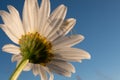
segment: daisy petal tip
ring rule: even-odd
[[[33,72],[34,76],[35,76],[39,75],[37,74]]]
[[[4,11],[2,10],[0,10],[0,15],[1,17],[4,13]]]
[[[76,71],[75,68],[72,72],[73,73],[77,72]]]
[[[15,8],[11,5],[7,5],[8,10],[11,11],[9,10],[13,9]]]
[[[88,58],[89,59],[91,59],[91,55],[89,53]]]
[[[7,5],[7,7],[8,9],[14,6],[10,5]]]
[[[3,17],[4,15],[8,15],[9,13],[3,10],[0,10],[0,16]]]
[[[70,18],[71,21],[76,22],[76,19],[74,18]]]
[[[62,9],[65,9],[67,12],[67,7],[63,4],[62,3],[59,7]]]
[[[11,61],[12,63],[15,62],[12,58]]]
[[[2,51],[5,51],[6,46],[5,44],[2,48]],[[8,45],[9,45],[9,44],[8,43]]]
[[[67,19],[69,20],[67,21],[73,25],[77,24],[76,23],[76,19],[74,18],[69,18],[71,19]]]
[[[65,5],[63,4],[61,4],[60,7],[65,7]]]
[[[74,24],[76,24],[76,19],[74,18],[72,19]]]
[[[7,44],[3,46],[2,49],[7,47],[10,46],[11,46],[11,44]]]
[[[68,75],[67,76],[67,77],[71,77],[71,74],[70,74]]]
[[[82,35],[78,36],[83,40],[86,38]]]
[[[70,72],[66,74],[63,74],[63,76],[67,77],[71,77],[72,75],[72,73]]]
[[[76,72],[76,70],[74,66],[72,64],[72,67],[71,72],[74,73]]]
[[[82,60],[80,60],[79,63],[82,63]]]
[[[85,59],[91,60],[89,59],[91,59],[91,55],[88,53],[86,53]]]
[[[17,61],[14,57],[14,55],[11,59],[11,61],[12,63]]]

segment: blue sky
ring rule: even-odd
[[[73,77],[69,78],[68,78],[61,76],[55,74],[55,80],[77,80],[77,78],[80,78],[80,80],[120,80],[120,34],[120,0],[51,0],[52,12],[58,5],[62,4],[66,5],[68,8],[68,10],[66,18],[70,18],[71,17],[76,18],[77,22],[73,30],[72,29],[72,34],[81,34],[85,36],[85,40],[81,43],[75,46],[75,47],[79,48],[84,49],[90,53],[92,57],[91,60],[83,60],[83,63],[73,63],[73,64],[76,68],[76,73],[71,76]],[[11,54],[9,54],[2,52],[1,47],[2,49],[2,46],[8,43],[12,43],[2,30],[0,28],[0,80],[8,80],[9,77],[15,68],[16,63],[12,63],[11,60]],[[7,5],[11,5],[15,6],[19,11],[21,15],[22,11],[24,0],[0,0],[0,10],[7,10]],[[39,76],[35,77],[32,73],[31,71],[27,72],[22,72],[18,80],[39,80]],[[2,22],[1,17],[0,19],[0,25]]]

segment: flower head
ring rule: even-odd
[[[26,71],[32,70],[34,75],[39,75],[41,76],[41,80],[48,80],[46,72],[47,74],[48,72],[50,76],[49,80],[53,80],[53,72],[54,72],[61,75],[69,77],[71,76],[71,74],[75,72],[75,68],[74,67],[70,62],[81,62],[82,59],[90,59],[90,55],[86,51],[71,47],[78,43],[82,41],[85,38],[81,35],[76,35],[66,36],[67,33],[72,29],[76,22],[77,21],[73,18],[70,18],[66,20],[64,20],[67,10],[66,6],[62,5],[61,5],[57,8],[50,14],[50,1],[48,0],[42,0],[41,6],[39,7],[37,0],[25,0],[25,4],[24,4],[22,20],[20,18],[19,13],[13,6],[9,5],[8,8],[9,12],[4,11],[0,11],[0,14],[4,22],[4,24],[0,24],[0,25],[2,29],[13,42],[17,44],[17,45],[12,44],[8,44],[3,47],[2,50],[6,52],[11,53],[13,54],[12,59],[13,63],[15,61],[17,61],[18,66],[23,59],[27,59],[28,61],[27,65],[25,66],[23,70]]]

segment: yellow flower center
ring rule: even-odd
[[[29,59],[30,64],[31,63],[44,65],[45,67],[46,63],[47,63],[51,61],[54,56],[52,52],[52,45],[49,41],[48,42],[46,38],[42,36],[37,32],[35,33],[29,33],[25,35],[23,35],[19,41],[20,46],[21,54],[23,57],[24,58]]]

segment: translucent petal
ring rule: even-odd
[[[50,14],[50,0],[42,0],[41,7],[40,5],[39,15],[40,15],[38,19],[39,23],[39,31],[42,35],[43,34],[45,27],[46,29],[45,25]]]
[[[51,64],[47,66],[51,69],[49,70],[53,70],[51,71],[54,72],[60,75],[66,76],[67,77],[71,77],[71,72],[67,71],[67,70],[60,67],[57,65]]]
[[[55,55],[59,55],[64,58],[78,59],[90,59],[91,57],[89,53],[83,50],[75,48],[71,48],[67,47],[65,48],[64,46],[64,48],[56,50],[54,52]]]
[[[22,34],[21,33],[22,30],[20,30],[18,29],[16,24],[17,24],[13,18],[13,16],[12,16],[8,13],[5,11],[0,11],[0,14],[4,22],[6,27],[7,27],[8,30],[10,30],[10,32],[14,33],[15,37],[20,38]],[[21,25],[21,27],[22,27],[22,26]]]
[[[24,71],[30,71],[32,69],[33,65],[32,63],[28,63],[23,70]]]
[[[75,73],[75,69],[73,65],[65,61],[61,60],[53,60],[53,62],[52,60],[50,64],[56,65],[60,67],[61,69],[65,69],[67,71]],[[64,66],[63,67],[63,65],[64,65]]]
[[[15,43],[18,44],[18,39],[14,33],[10,30],[9,31],[8,27],[2,24],[0,24],[1,29],[5,32],[8,37]]]
[[[13,54],[17,54],[16,55],[20,54],[20,50],[19,47],[12,44],[6,44],[8,45],[4,45],[2,49],[5,53],[6,52]]]
[[[41,76],[41,80],[48,80],[48,78],[46,72],[43,67],[43,66],[38,65],[39,69],[39,75]]]
[[[24,34],[25,34],[25,32],[21,21],[19,13],[13,6],[9,5],[8,8],[10,12],[11,17],[12,15],[12,21],[13,19],[12,23],[13,21],[16,26],[15,29],[16,27],[19,31],[18,34],[19,32],[20,36]]]
[[[29,32],[36,32],[34,31],[38,30],[38,12],[39,8],[37,0],[25,0],[23,12],[23,24],[26,29],[26,33]]]
[[[64,46],[65,47],[69,47],[73,46],[78,43],[82,41],[84,38],[82,35],[71,35],[73,36],[61,37],[61,38],[57,40],[52,43],[53,44],[53,48],[54,50],[57,49],[62,48]]]
[[[34,64],[33,67],[33,73],[35,76],[40,75],[41,79],[42,80],[48,80],[48,78],[46,72],[43,67],[39,64]]]
[[[64,57],[58,54],[56,55],[55,55],[54,59],[57,60],[61,60],[69,62],[82,62],[82,59],[78,58],[80,59],[68,57]]]
[[[33,70],[33,73],[36,77],[39,73],[39,68],[36,63],[35,65],[34,63],[32,70]]]
[[[67,20],[63,22],[62,26],[56,31],[54,32],[56,33],[52,34],[51,35],[49,38],[50,41],[54,42],[54,40],[58,39],[64,36],[72,29],[76,22],[76,20],[72,18],[68,19]]]
[[[51,70],[46,66],[46,67],[43,68],[48,72],[50,77],[49,76],[49,80],[54,80],[54,76],[52,72],[53,71],[49,71]]]
[[[12,62],[18,61],[22,59],[22,56],[20,55],[13,55],[11,59]]]
[[[67,9],[64,5],[61,5],[56,9],[55,10],[50,16],[48,20],[49,22],[48,21],[49,24],[45,32],[45,36],[47,36],[48,40],[54,33],[55,35],[55,32],[59,29],[63,22],[66,15]],[[48,28],[49,28],[49,29],[48,30]]]

